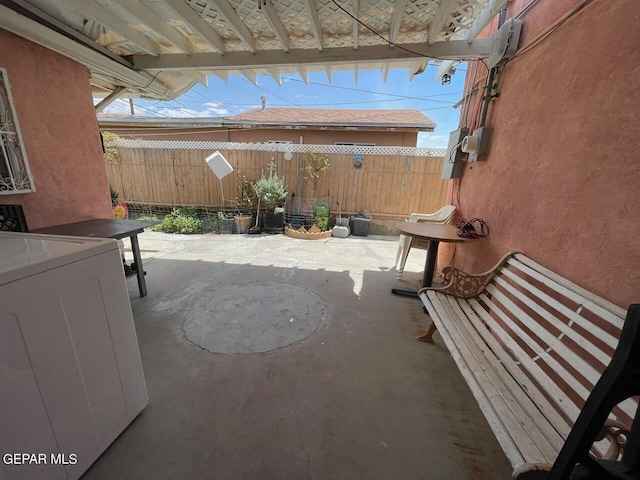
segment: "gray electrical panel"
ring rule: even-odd
[[[469,162],[482,161],[487,160],[491,134],[491,127],[481,127],[474,130],[473,135],[479,138],[477,150],[469,153]]]
[[[461,178],[464,170],[464,164],[463,157],[467,156],[461,151],[460,147],[463,138],[469,134],[469,128],[461,128],[451,132],[448,145],[445,156],[442,172],[442,179],[448,179]]]

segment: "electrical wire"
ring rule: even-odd
[[[519,50],[518,53],[508,60],[507,64],[518,58],[519,58],[528,53],[540,45],[571,18],[593,1],[594,0],[583,0],[583,2],[571,10],[552,25],[527,45]]]
[[[338,89],[358,92],[363,93],[368,93],[378,95],[383,95],[413,100],[427,100],[433,97],[457,95],[463,92],[455,92],[443,94],[430,95],[425,97],[411,96],[402,95],[390,93],[360,89],[351,87],[347,87],[310,81],[308,84],[316,85],[325,87]],[[291,77],[283,77],[284,79],[297,82],[303,83],[303,80],[298,79]],[[430,101],[438,102],[434,100],[430,100]]]
[[[139,105],[135,105],[135,108],[137,108],[154,114],[154,116],[161,116],[167,118],[171,118],[170,116],[166,115],[160,113],[150,109],[150,108]],[[125,104],[128,110],[129,107],[129,102],[121,98],[119,98],[111,105],[120,104]],[[109,108],[109,105],[105,110],[106,112]]]
[[[389,46],[394,47],[416,56],[423,58],[428,58],[440,60],[452,60],[451,58],[439,57],[428,55],[423,54],[404,47],[391,41],[378,32],[367,24],[355,16],[339,4],[336,0],[331,1],[342,11],[350,17],[359,24],[366,28],[387,43]],[[466,61],[475,60],[477,59],[456,59],[460,61]]]
[[[162,71],[158,71],[145,86],[138,88],[146,88],[150,86],[156,78],[161,72]]]
[[[299,108],[304,108],[299,105],[295,103],[268,90],[264,88],[257,85],[253,85],[257,88],[271,95]],[[244,77],[241,77],[243,80],[252,85],[250,81]]]
[[[530,2],[517,13],[517,14],[512,18],[517,19],[529,10],[537,1],[538,0],[530,0]]]

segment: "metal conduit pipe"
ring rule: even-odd
[[[484,92],[482,108],[480,120],[478,127],[484,127],[486,119],[487,116],[489,103],[492,97],[491,93],[494,77],[498,67],[494,67],[490,69],[487,79]],[[499,18],[498,29],[504,24],[507,10],[504,6],[499,13]]]

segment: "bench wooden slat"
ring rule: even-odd
[[[464,312],[466,317],[472,324],[492,353],[497,363],[492,362],[496,369],[501,368],[506,372],[503,376],[505,384],[509,386],[515,396],[523,402],[529,401],[533,405],[532,410],[538,409],[546,417],[546,422],[542,422],[539,426],[545,437],[556,449],[560,448],[564,439],[562,433],[567,432],[570,428],[566,420],[557,411],[553,405],[536,385],[532,385],[529,379],[519,365],[512,361],[511,357],[504,349],[504,345],[499,342],[476,312],[472,305],[473,304],[484,312],[484,310],[477,301],[457,299]],[[527,385],[526,393],[521,385]],[[559,427],[566,424],[565,428]]]
[[[574,294],[578,295],[584,299],[586,299],[591,310],[599,316],[605,319],[621,330],[626,314],[625,310],[610,302],[602,298],[597,296],[585,289],[541,265],[531,259],[520,253],[516,253],[513,257],[523,264],[542,274],[551,280],[566,288],[569,298]]]
[[[599,338],[614,350],[617,344],[617,339],[607,332],[598,326],[590,322],[576,312],[570,309],[532,285],[524,279],[518,276],[506,269],[504,269],[500,274],[507,276],[516,283],[529,291],[548,305],[572,320],[583,328]]]
[[[540,305],[535,302],[521,291],[517,290],[514,286],[506,281],[503,275],[495,276],[495,282],[506,290],[527,306],[532,309],[556,328],[563,334],[572,340],[582,348],[589,351],[602,365],[607,365],[610,359],[610,355],[597,348],[593,348],[593,343],[586,339],[575,330],[571,328],[564,322],[558,319],[552,314],[545,309],[540,308]]]
[[[440,321],[441,317],[446,318],[450,316],[442,302],[437,298],[432,300],[429,312],[441,331],[441,336],[478,404],[502,448],[512,464],[519,464],[524,463],[524,459],[517,444],[511,438],[509,426],[515,428],[514,422],[509,420],[509,416],[501,417],[496,411],[493,403],[498,398],[494,392],[491,399],[484,388],[491,383],[482,377],[486,376],[478,364],[469,364],[468,360],[472,359],[465,341],[456,331],[455,326],[451,323],[446,324]],[[538,450],[533,456],[542,459],[544,458]]]
[[[539,358],[542,361],[548,365],[559,374],[567,382],[570,387],[580,395],[580,398],[584,398],[589,394],[585,387],[572,377],[560,363],[549,355],[542,346],[541,346],[519,326],[499,307],[489,299],[487,295],[482,294],[478,297],[491,309],[492,313],[497,314],[506,325],[516,334],[518,338],[524,341],[528,347],[532,349]],[[521,348],[519,348],[516,357],[519,362],[523,365],[530,360],[538,367],[528,371],[541,385],[552,385],[554,391],[561,392],[556,397],[558,401],[558,406],[571,418],[575,419],[579,413],[579,409],[571,402],[567,402],[566,395],[549,376],[546,371]],[[514,344],[515,342],[511,336],[510,339]],[[496,324],[495,320],[492,325]]]
[[[564,393],[543,371],[538,364],[529,357],[523,349],[500,325],[495,322],[491,316],[479,303],[477,299],[470,299],[469,302],[473,307],[475,311],[479,314],[486,324],[490,325],[495,335],[503,344],[518,360],[524,372],[527,372],[539,381],[538,383],[543,392],[551,397],[556,404],[565,404],[564,414],[571,418],[576,418],[579,411],[573,404],[567,404]],[[559,431],[564,435],[568,434],[569,429],[564,423]],[[503,362],[514,362],[513,358],[504,355]],[[496,307],[492,308],[496,313],[500,310]]]
[[[487,291],[510,312],[540,339],[545,344],[541,344],[528,335],[525,339],[535,343],[536,347],[547,353],[554,351],[558,353],[572,365],[583,376],[589,381],[590,385],[595,385],[601,374],[601,373],[590,365],[564,344],[555,336],[538,323],[511,300],[504,295],[494,284],[487,286]],[[577,382],[584,394],[581,398],[585,400],[589,393],[579,382]]]
[[[561,355],[563,359],[568,361],[589,383],[589,388],[585,388],[578,380],[563,367],[557,368],[560,364],[554,359],[551,366],[579,396],[583,404],[609,362],[607,361],[597,369],[585,361],[566,345],[544,328],[501,292],[494,284],[487,285],[487,291],[535,334],[553,351]],[[632,418],[636,409],[632,401],[619,405],[625,414]],[[583,347],[583,352],[593,356],[595,351],[603,353],[592,343]],[[533,341],[546,352],[551,351],[529,336],[526,338]],[[538,307],[537,313],[541,314],[545,311]],[[496,283],[500,283],[500,279],[496,277]],[[519,338],[526,340],[518,333]],[[565,324],[556,320],[557,323]],[[571,418],[574,422],[576,417]],[[577,406],[581,408],[582,404]]]
[[[477,363],[482,369],[487,378],[492,384],[502,403],[495,402],[491,405],[501,418],[505,418],[505,412],[502,408],[509,408],[511,421],[516,423],[517,428],[510,427],[508,432],[518,438],[517,446],[521,456],[528,461],[536,456],[545,460],[553,459],[562,443],[563,439],[544,416],[537,409],[535,405],[505,368],[504,365],[487,344],[482,333],[487,330],[465,300],[439,295],[442,303],[448,302],[452,311],[461,319],[466,317],[467,321],[456,322],[455,327],[460,335],[466,342]],[[523,435],[530,438],[526,444],[527,450],[523,449]],[[474,322],[470,317],[476,317]]]

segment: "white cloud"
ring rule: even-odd
[[[203,103],[204,109],[196,109],[184,107],[169,107],[160,105],[136,105],[134,100],[134,110],[136,115],[143,116],[174,117],[188,118],[189,117],[209,117],[227,115],[230,113],[222,104],[215,102],[207,102]],[[118,99],[103,110],[103,113],[112,114],[131,115],[129,100]]]
[[[206,112],[208,112],[208,116],[215,115],[226,115],[230,113],[228,109],[224,108],[222,104],[215,102],[207,102],[203,105],[207,107]]]
[[[101,113],[117,114],[126,115],[130,115],[130,108],[128,100],[118,99],[106,107]],[[95,98],[94,100],[94,104],[97,103]],[[99,101],[102,99],[96,99]]]
[[[183,118],[194,117],[206,117],[211,116],[208,109],[206,110],[196,110],[188,108],[172,108],[164,107],[166,108],[153,109],[157,116],[170,117],[179,117]],[[149,110],[145,110],[145,114],[152,115],[152,112]]]
[[[418,139],[417,146],[420,148],[446,148],[448,144],[449,135],[436,134],[435,132],[431,133],[427,132],[422,132],[418,134]]]

